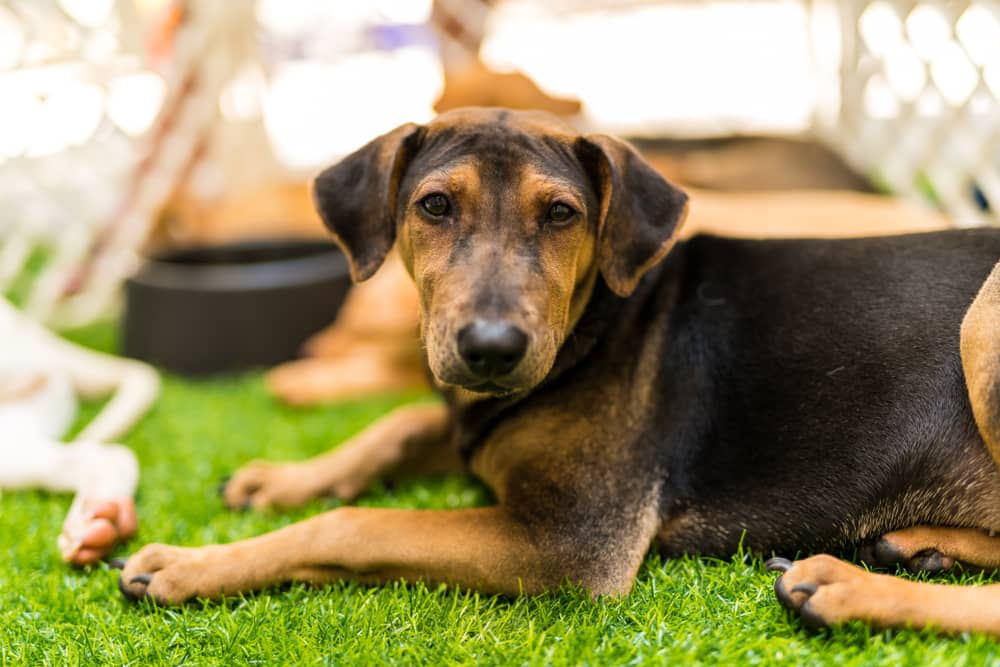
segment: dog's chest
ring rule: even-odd
[[[483,440],[470,461],[471,470],[492,489],[499,501],[520,504],[578,503],[579,499],[600,492],[608,502],[636,494],[645,495],[657,485],[661,475],[653,463],[656,457],[648,448],[648,420],[640,404],[622,395],[623,389],[612,377],[602,383],[583,382],[572,391],[565,387],[534,397],[504,416]]]

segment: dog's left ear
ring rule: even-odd
[[[377,138],[322,172],[314,181],[313,194],[315,204],[325,224],[348,257],[352,279],[357,282],[367,279],[381,266],[395,241],[396,231],[395,210],[398,185],[407,165],[417,151],[423,128],[409,122]]]
[[[591,135],[577,140],[577,154],[598,187],[601,203],[597,255],[601,272],[608,286],[618,295],[627,296],[633,292],[642,276],[666,255],[672,246],[687,213],[687,194],[669,183],[627,143],[606,135]]]

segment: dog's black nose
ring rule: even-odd
[[[528,337],[524,332],[508,323],[500,321],[477,320],[461,329],[458,335],[458,349],[459,353],[470,369],[479,376],[492,378],[504,375],[512,371],[524,356],[528,345]]]

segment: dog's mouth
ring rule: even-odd
[[[531,385],[524,385],[517,376],[483,376],[470,373],[464,370],[451,374],[435,374],[435,378],[440,385],[456,388],[483,398],[502,398],[529,389]]]
[[[492,395],[490,396],[498,397],[514,393],[516,389],[499,384],[493,380],[488,380],[479,384],[465,385],[464,388],[471,392]]]

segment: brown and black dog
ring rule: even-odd
[[[447,404],[401,408],[344,445],[308,462],[245,466],[223,489],[229,507],[290,507],[326,493],[352,500],[375,479],[405,469],[467,467],[493,490],[497,503],[485,508],[434,511],[344,507],[245,542],[196,548],[148,545],[127,561],[120,584],[126,595],[169,603],[248,591],[284,582],[424,580],[507,594],[542,592],[570,581],[598,594],[625,594],[652,544],[665,554],[730,555],[741,543],[762,553],[818,552],[869,541],[881,562],[938,570],[957,560],[988,568],[1000,563],[1000,443],[1000,230],[961,231],[847,240],[737,240],[702,235],[675,244],[687,197],[656,173],[630,146],[607,136],[581,136],[546,114],[470,108],[445,114],[426,126],[405,125],[375,140],[319,176],[314,189],[320,213],[347,253],[355,280],[371,277],[395,244],[418,288],[427,364]],[[861,618],[882,626],[911,624],[1000,633],[1000,588],[936,586],[873,574],[825,555],[793,563],[777,560],[779,598],[815,624]]]

